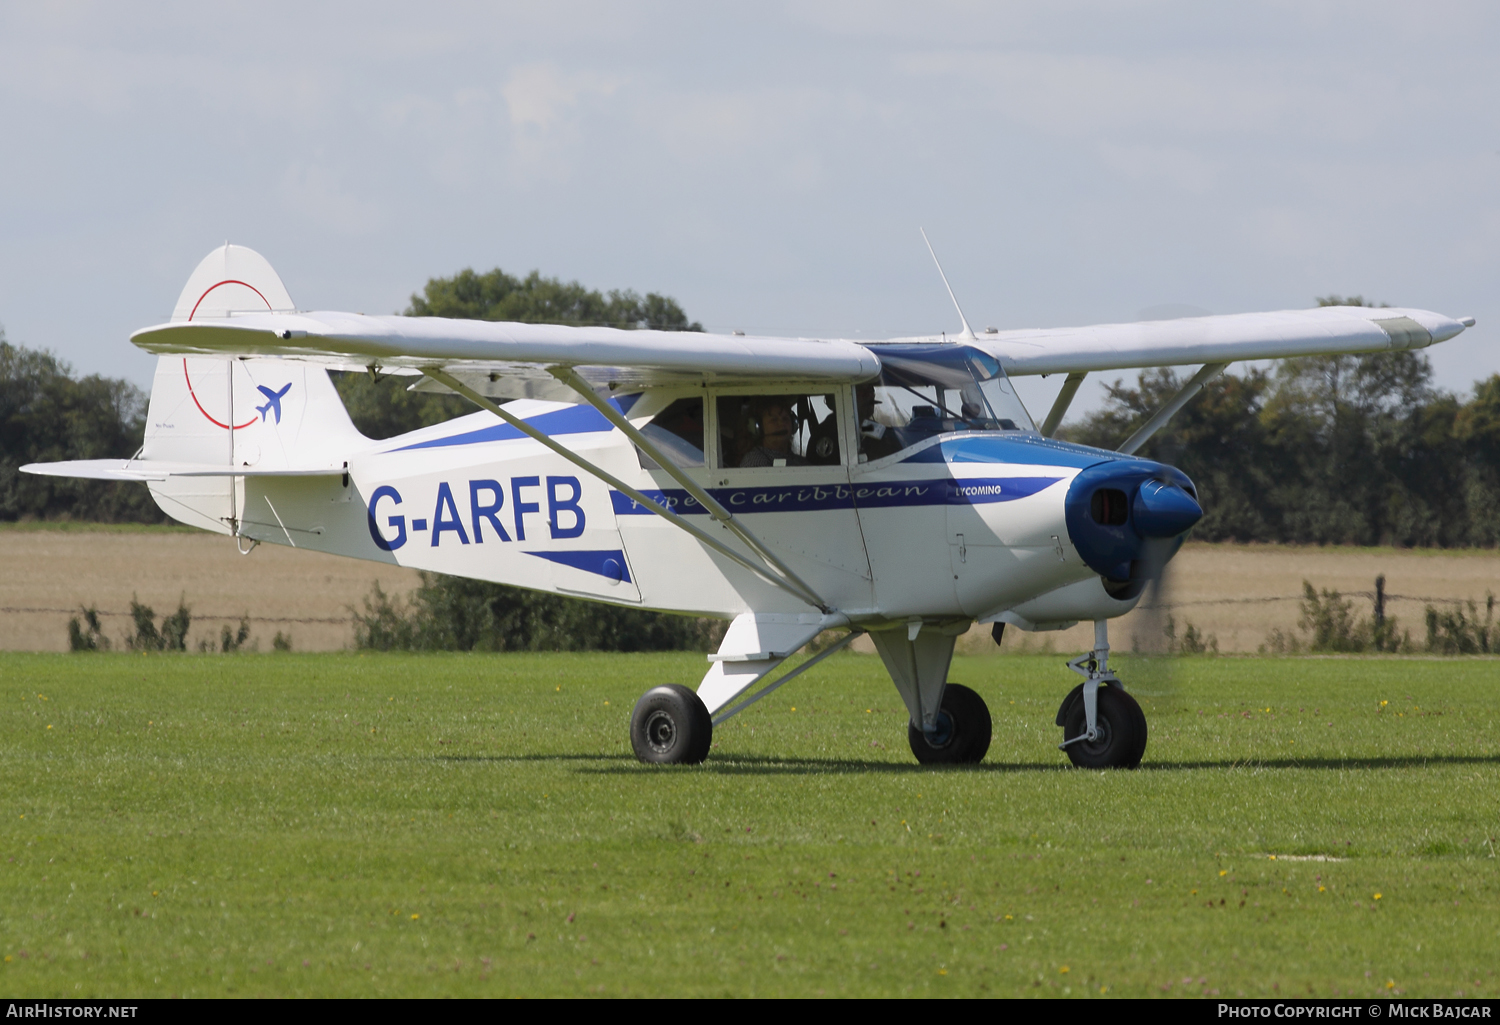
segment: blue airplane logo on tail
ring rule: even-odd
[[[261,416],[262,423],[266,420],[268,413],[273,412],[278,425],[281,418],[281,401],[292,386],[290,382],[277,392],[263,385],[257,385],[258,390],[269,400],[265,405],[255,407]]]

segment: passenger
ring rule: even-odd
[[[792,442],[797,423],[784,399],[768,397],[752,401],[750,412],[753,432],[758,425],[759,444],[746,453],[738,465],[743,468],[782,466],[807,466],[806,458],[792,453]]]
[[[894,428],[874,420],[874,410],[877,400],[874,385],[861,385],[856,388],[856,401],[860,435],[860,452],[869,460],[875,460],[898,451],[901,445]]]

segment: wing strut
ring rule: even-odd
[[[552,375],[570,387],[594,407],[679,483],[719,522],[742,540],[763,560],[803,594],[816,597],[816,592],[724,507],[679,467],[656,445],[635,428],[613,405],[599,396],[575,370],[569,367],[556,366],[547,368]],[[826,612],[830,608],[819,598],[813,604]]]
[[[1205,364],[1173,397],[1119,447],[1118,451],[1124,454],[1132,454],[1192,398],[1215,376],[1224,370],[1228,362]]]
[[[1075,371],[1068,374],[1062,387],[1041,428],[1041,434],[1046,437],[1052,437],[1075,396],[1079,387],[1086,376],[1087,371]]]
[[[765,566],[755,564],[675,513],[560,444],[525,421],[513,415],[441,369],[424,367],[422,373],[460,394],[531,438],[627,496],[645,508],[669,521],[698,540],[756,575],[824,612],[832,611],[814,592],[778,575]]]

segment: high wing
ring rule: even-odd
[[[1314,309],[1228,315],[1071,328],[1027,329],[987,333],[970,342],[995,355],[1011,376],[1101,371],[1198,363],[1220,363],[1314,355],[1414,349],[1451,339],[1475,322],[1471,317],[1456,319],[1424,310],[1400,308],[1325,307]]]
[[[706,379],[722,383],[783,378],[847,382],[871,379],[879,370],[879,345],[844,341],[456,320],[432,317],[375,317],[335,312],[245,314],[155,326],[134,333],[133,343],[156,354],[281,356],[346,367],[367,366],[398,372],[439,366],[469,385],[498,378],[536,381],[534,390],[517,392],[515,397],[561,397],[545,366],[578,367],[591,383],[642,386]],[[1322,308],[1068,328],[1022,329],[983,334],[970,342],[994,355],[1011,375],[1051,374],[1421,348],[1452,338],[1474,323],[1423,310],[1400,308],[1328,307]],[[476,387],[482,394],[505,395],[504,389]]]

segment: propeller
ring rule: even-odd
[[[1137,565],[1137,572],[1146,582],[1140,601],[1135,610],[1120,620],[1119,660],[1121,677],[1126,688],[1142,697],[1165,698],[1175,693],[1175,678],[1181,646],[1183,625],[1173,613],[1176,593],[1172,560],[1181,543],[1180,537],[1148,539]]]

